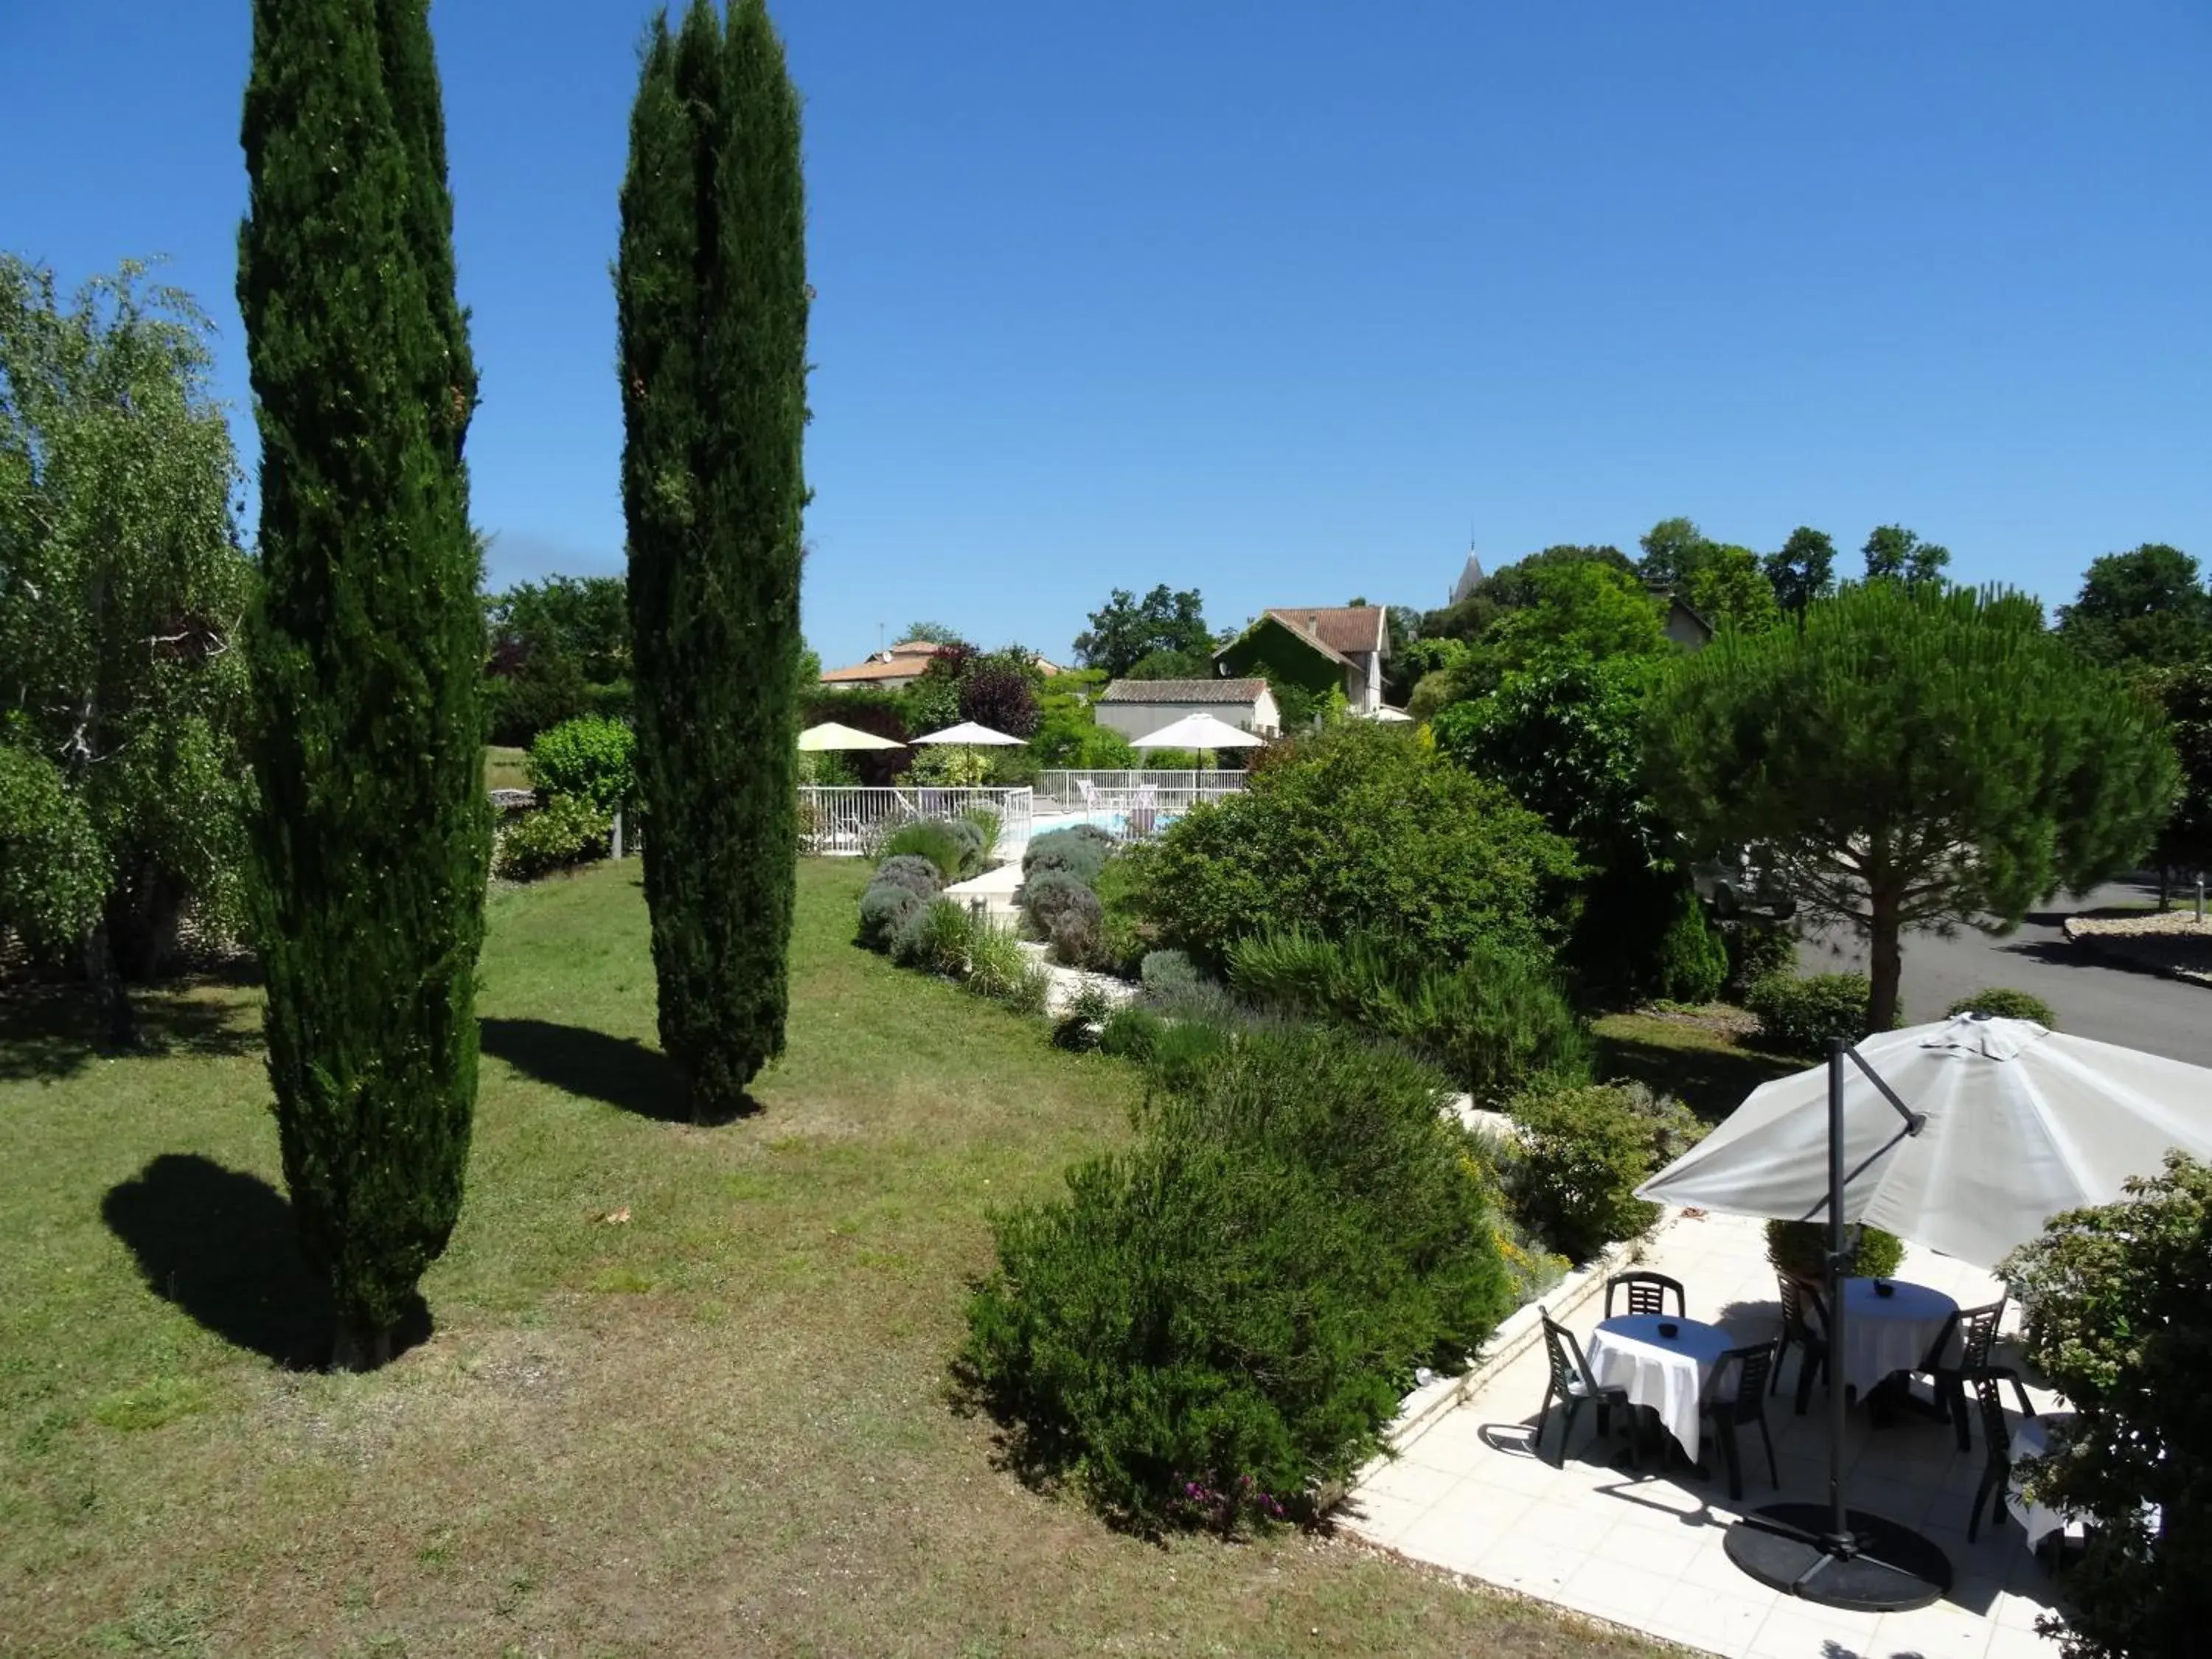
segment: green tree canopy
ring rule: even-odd
[[[635,674],[639,779],[649,824],[643,854],[663,1048],[684,1074],[695,1120],[718,1121],[746,1109],[751,1079],[783,1049],[788,1001],[787,951],[794,902],[796,744],[808,314],[800,111],[781,43],[762,0],[732,0],[720,17],[710,0],[694,0],[675,39],[663,13],[648,33],[631,122],[616,282],[625,442],[623,470]]]
[[[1703,853],[1748,842],[1766,844],[1787,884],[1808,912],[1850,925],[1870,940],[1869,1030],[1887,1030],[1897,1000],[1902,931],[1968,923],[2001,932],[2061,887],[2082,890],[2146,850],[2175,793],[2175,760],[2154,710],[2115,678],[2085,667],[2042,628],[2039,606],[2014,594],[1883,580],[1850,587],[1807,609],[1803,628],[1729,635],[1675,664],[1654,701],[1647,729],[1646,777],[1661,807]]]
[[[218,929],[239,918],[243,844],[246,657],[238,646],[252,572],[237,544],[232,501],[240,477],[224,415],[210,394],[207,319],[180,290],[146,285],[137,264],[89,283],[64,305],[49,270],[0,255],[0,742],[10,775],[0,830],[0,921],[52,946],[76,947],[102,992],[112,1037],[130,1036],[130,1009],[118,981],[160,972],[188,902]]]
[[[1705,556],[1711,544],[1692,520],[1679,516],[1661,520],[1638,539],[1642,555],[1637,572],[1647,584],[1672,592],[1681,588]]]
[[[1163,583],[1139,599],[1130,590],[1114,589],[1106,605],[1091,615],[1090,628],[1073,642],[1081,665],[1103,670],[1111,678],[1125,677],[1139,663],[1157,652],[1210,659],[1213,641],[1205,621],[1200,593],[1195,589],[1174,592]]]
[[[2128,552],[2105,555],[2092,562],[2075,601],[2058,611],[2057,634],[2090,660],[2110,666],[2138,665],[2165,667],[2212,659],[2212,595],[2201,580],[2197,561],[2180,550],[2163,544],[2144,544]]]
[[[555,574],[537,582],[522,582],[492,598],[487,611],[495,659],[502,647],[516,647],[527,655],[555,651],[573,659],[586,681],[605,684],[629,678],[631,659],[626,581],[620,576],[574,577]]]
[[[927,620],[918,620],[907,625],[898,636],[898,643],[918,641],[941,646],[962,644],[965,642],[958,630],[947,624]]]
[[[1917,584],[1939,581],[1952,556],[1947,548],[1922,541],[1916,532],[1901,526],[1881,526],[1871,532],[1863,549],[1867,581],[1897,580]]]
[[[1617,548],[1604,544],[1553,544],[1490,574],[1464,605],[1479,597],[1507,610],[1540,603],[1548,574],[1562,567],[1589,563],[1626,574],[1634,572],[1634,563]],[[1452,634],[1451,629],[1431,629],[1425,623],[1421,632]]]
[[[1532,574],[1528,584],[1528,600],[1502,618],[1476,647],[1460,672],[1461,695],[1480,695],[1492,690],[1506,675],[1528,667],[1547,656],[1563,652],[1594,659],[1665,655],[1675,648],[1665,635],[1660,606],[1635,574],[1608,562],[1584,560],[1547,564]]]
[[[2162,708],[2181,771],[2182,788],[2171,814],[2160,833],[2154,854],[2163,870],[2212,872],[2212,662],[2201,661],[2154,672],[2143,679],[2144,689]]]
[[[1836,586],[1833,571],[1836,550],[1832,538],[1826,532],[1802,525],[1793,531],[1781,549],[1766,556],[1762,565],[1780,610],[1788,614],[1800,614],[1812,601],[1832,596]]]
[[[477,381],[455,283],[440,94],[424,0],[257,0],[241,132],[249,181],[249,216],[240,231],[238,284],[262,445],[259,545],[264,585],[253,629],[256,931],[268,988],[265,1030],[287,1185],[310,1253],[329,1273],[339,1329],[333,1358],[343,1366],[380,1362],[425,1269],[444,1249],[460,1212],[476,1091],[478,1030],[472,1004],[491,838],[482,763],[484,635],[479,544],[470,526],[463,448]]]
[[[1678,592],[1680,597],[1710,624],[1753,630],[1771,627],[1781,619],[1778,598],[1756,553],[1746,547],[1708,542]]]
[[[2174,1152],[2161,1176],[2130,1182],[2123,1201],[2056,1216],[2040,1237],[2017,1250],[2000,1269],[2027,1309],[2027,1356],[2075,1410],[2049,1455],[2022,1470],[2038,1502],[2094,1516],[2086,1563],[2069,1577],[2069,1611],[2058,1631],[2069,1659],[2183,1659],[2202,1652],[2212,1606],[2212,1414],[2205,1410],[2205,1378],[2212,1360],[2212,1169]]]

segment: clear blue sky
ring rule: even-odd
[[[1109,8],[1012,0],[785,0],[777,9],[806,105],[815,313],[806,631],[832,663],[921,615],[1059,653],[1110,586],[1198,586],[1217,624],[1274,604],[1441,601],[1472,535],[1492,565],[1553,541],[1632,541],[1656,518],[1684,512],[1718,537],[1768,549],[1808,521],[1853,551],[1875,522],[1899,520],[1953,548],[1960,578],[2011,581],[2061,602],[2095,554],[2162,538],[2212,561],[2212,15],[2203,0],[1978,3],[1306,3],[1304,0],[1127,0]],[[610,258],[643,5],[623,0],[444,1],[434,8],[446,92],[460,265],[485,394],[469,444],[477,520],[497,534],[491,578],[618,569],[622,541]],[[99,5],[0,0],[0,240],[76,281],[128,255],[161,252],[222,321],[222,384],[252,464],[232,259],[245,185],[235,130],[249,44],[246,0]]]

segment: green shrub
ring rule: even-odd
[[[1751,987],[1768,976],[1793,975],[1797,959],[1797,942],[1794,928],[1789,925],[1738,920],[1717,924],[1728,952],[1729,969],[1723,994],[1741,1001]]]
[[[1366,930],[1395,940],[1425,961],[1448,967],[1466,959],[1480,943],[1541,950],[1562,937],[1574,921],[1577,865],[1572,848],[1498,785],[1474,777],[1407,736],[1369,722],[1355,721],[1290,744],[1288,757],[1255,769],[1244,792],[1184,814],[1149,851],[1147,907],[1169,942],[1210,968],[1219,968],[1238,939],[1304,927],[1333,939]]]
[[[1659,1206],[1634,1196],[1635,1188],[1654,1171],[1653,1129],[1618,1086],[1598,1085],[1534,1090],[1514,1099],[1508,1109],[1521,1133],[1506,1176],[1519,1216],[1557,1249],[1576,1261],[1585,1261],[1614,1240],[1638,1237],[1652,1224]]]
[[[1107,1054],[1149,1065],[1161,1036],[1168,1028],[1167,1022],[1148,1009],[1133,1003],[1115,1009],[1107,1018],[1098,1036],[1098,1048]]]
[[[592,714],[568,720],[538,733],[531,743],[524,766],[542,805],[562,795],[581,800],[610,818],[634,800],[636,789],[634,768],[635,737],[630,728],[618,720]]]
[[[1024,964],[1018,977],[1000,999],[1012,1012],[1030,1016],[1041,1016],[1048,1012],[1053,984],[1052,974],[1043,963],[1024,958]]]
[[[1054,1029],[1054,1040],[1057,1046],[1080,1053],[1097,1047],[1103,1028],[1114,1012],[1114,1005],[1101,987],[1092,984],[1081,986],[1063,1012]]]
[[[1765,1224],[1768,1258],[1777,1269],[1796,1279],[1816,1284],[1826,1282],[1830,1228],[1827,1221],[1770,1221]],[[1890,1278],[1902,1262],[1905,1246],[1901,1238],[1877,1228],[1862,1226],[1847,1229],[1847,1243],[1855,1239],[1847,1276]]]
[[[1187,1018],[1167,1023],[1155,1036],[1147,1062],[1152,1078],[1164,1090],[1186,1093],[1200,1087],[1203,1077],[1232,1048],[1235,1040],[1229,1030],[1207,1021]]]
[[[1001,1001],[1015,993],[1030,963],[1013,933],[987,919],[972,929],[967,986],[980,994]]]
[[[1126,913],[1107,908],[1101,921],[1097,967],[1123,979],[1134,979],[1139,971],[1142,960],[1148,951],[1152,939],[1141,923]]]
[[[1510,1308],[1511,1291],[1462,1130],[1438,1115],[1438,1080],[1419,1063],[1338,1034],[1308,1031],[1246,1037],[1183,1092],[1153,1096],[1136,1146],[1073,1169],[1064,1200],[1021,1207],[995,1219],[999,1267],[970,1301],[963,1371],[1018,1438],[1020,1456],[1075,1478],[1109,1514],[1148,1528],[1180,1523],[1223,1528],[1306,1512],[1313,1484],[1343,1480],[1376,1450],[1418,1365],[1459,1370]]]
[[[1357,933],[1340,941],[1293,931],[1235,942],[1230,954],[1231,981],[1239,991],[1259,1000],[1305,1015],[1345,1024],[1406,1042],[1443,1067],[1459,1086],[1482,1100],[1496,1099],[1538,1075],[1587,1076],[1592,1050],[1589,1035],[1550,974],[1520,951],[1479,943],[1456,968],[1433,969],[1409,960],[1384,941]]]
[[[872,884],[863,894],[859,908],[859,942],[871,950],[887,952],[906,923],[932,903],[932,898],[903,885],[880,882]]]
[[[1025,916],[1038,934],[1049,939],[1054,921],[1061,914],[1071,911],[1081,913],[1095,926],[1103,915],[1103,904],[1088,884],[1065,871],[1048,871],[1024,881],[1021,901]]]
[[[1685,887],[1680,902],[1657,944],[1657,986],[1659,997],[1682,1004],[1702,1005],[1717,998],[1727,979],[1729,965],[1726,942],[1709,922],[1693,890]]]
[[[972,805],[963,810],[959,817],[974,829],[980,842],[981,857],[987,861],[995,848],[1002,829],[1002,817],[999,812],[983,805]]]
[[[1187,953],[1171,949],[1149,951],[1141,960],[1139,977],[1146,992],[1157,994],[1166,993],[1198,986],[1200,976]]]
[[[953,821],[926,820],[902,826],[885,839],[879,850],[884,858],[908,854],[928,860],[946,883],[956,882],[972,872],[971,865],[980,863],[974,826],[957,827]]]
[[[608,854],[611,824],[607,816],[584,800],[568,796],[558,796],[523,815],[500,835],[494,859],[494,872],[503,879],[526,883],[555,871],[605,857]]]
[[[1838,1036],[1855,1043],[1866,1031],[1870,987],[1867,975],[1855,973],[1834,973],[1802,977],[1775,974],[1756,982],[1746,992],[1745,1006],[1759,1018],[1760,1045],[1779,1054],[1812,1059],[1826,1055],[1829,1038]],[[1897,1018],[1901,1024],[1904,1012],[1900,1004]]]
[[[1990,988],[1958,1000],[1946,1010],[1947,1017],[1978,1013],[1996,1018],[2031,1020],[2051,1030],[2057,1029],[2056,1015],[2048,1004],[2031,994],[2003,988]]]
[[[973,925],[965,907],[953,900],[941,897],[929,901],[902,923],[891,940],[890,955],[898,964],[955,978],[964,976],[969,968]]]
[[[927,858],[910,854],[899,854],[884,858],[876,866],[870,885],[886,884],[908,888],[926,897],[935,897],[944,884],[939,867]]]
[[[1049,924],[1049,936],[1054,958],[1068,967],[1091,971],[1105,971],[1109,966],[1104,945],[1103,915],[1073,907],[1055,910]]]
[[[1032,839],[1023,857],[1024,874],[1055,870],[1069,872],[1088,884],[1095,883],[1114,850],[1115,842],[1107,833],[1087,824],[1050,831]]]

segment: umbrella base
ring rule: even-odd
[[[1730,1526],[1725,1541],[1726,1554],[1741,1569],[1763,1584],[1816,1604],[1871,1613],[1901,1611],[1928,1605],[1947,1593],[1954,1581],[1951,1565],[1941,1548],[1917,1531],[1856,1509],[1846,1512],[1850,1532],[1839,1538],[1831,1531],[1832,1510],[1826,1504],[1793,1503],[1766,1506]]]

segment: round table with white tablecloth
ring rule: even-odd
[[[1600,1323],[1590,1339],[1586,1356],[1592,1374],[1601,1388],[1623,1389],[1632,1406],[1650,1407],[1693,1462],[1699,1457],[1701,1428],[1699,1410],[1720,1356],[1736,1344],[1724,1328],[1695,1321],[1650,1315],[1613,1317]],[[1662,1335],[1661,1326],[1673,1327],[1674,1336]]]
[[[1891,1374],[1920,1370],[1931,1348],[1959,1311],[1956,1300],[1941,1291],[1907,1281],[1854,1278],[1844,1281],[1844,1334],[1839,1368],[1843,1382],[1863,1397]],[[1885,1284],[1890,1288],[1887,1297],[1877,1287]]]
[[[2018,1466],[2022,1461],[2044,1455],[2048,1449],[2047,1424],[2038,1417],[2023,1418],[2014,1428],[2010,1439],[2009,1455],[2014,1469],[2005,1496],[2008,1507],[2026,1532],[2028,1547],[2033,1551],[2048,1536],[2066,1530],[2067,1518],[2057,1510],[2027,1501],[2021,1494]]]

